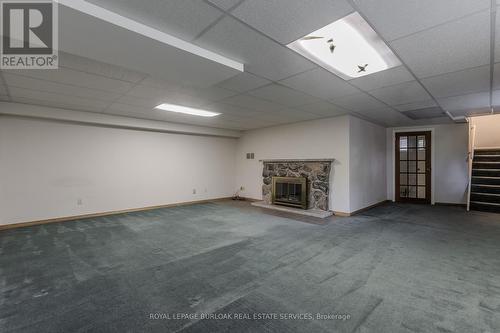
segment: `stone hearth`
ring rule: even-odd
[[[329,211],[329,188],[331,165],[333,159],[320,159],[316,160],[263,160],[263,185],[262,187],[264,204],[272,204],[272,177],[305,177],[307,180],[307,191],[308,195],[307,206],[308,209],[317,209],[325,211]]]

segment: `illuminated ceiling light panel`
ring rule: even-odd
[[[287,45],[290,48],[326,69],[336,74],[346,80],[353,79],[385,70],[401,65],[400,61],[384,42],[362,17],[356,12],[347,16],[313,32]]]
[[[177,105],[164,103],[155,107],[156,109],[160,109],[166,111],[180,113],[205,117],[212,117],[220,115],[220,113],[213,112],[194,108]]]

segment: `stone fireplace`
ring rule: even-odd
[[[331,166],[333,159],[304,159],[302,160],[263,160],[263,181],[262,190],[264,203],[269,204],[273,204],[273,188],[273,177],[275,182],[278,179],[299,179],[301,178],[305,180],[306,198],[306,204],[301,208],[329,211],[330,176]]]

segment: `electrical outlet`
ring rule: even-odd
[[[206,194],[208,192],[207,188],[205,188],[204,191]]]
[[[196,189],[193,189],[192,192],[192,194],[196,194]]]
[[[80,198],[78,198],[77,201],[77,205],[83,205],[83,200]]]
[[[242,185],[240,188],[241,191],[244,191],[245,189],[244,185],[243,187]]]

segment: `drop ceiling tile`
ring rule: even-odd
[[[54,82],[64,84],[74,85],[94,89],[118,93],[125,93],[132,88],[136,84],[130,82],[108,78],[100,75],[96,75],[70,69],[66,68],[60,68],[56,70],[38,70],[34,69],[28,70],[5,70],[4,73],[10,73]]]
[[[483,92],[479,93],[457,96],[438,99],[438,102],[444,110],[448,111],[453,113],[459,111],[464,111],[471,112],[475,110],[480,109],[489,108],[489,99],[490,95],[489,92]]]
[[[179,105],[193,107],[200,107],[203,105],[208,104],[220,98],[222,99],[217,91],[212,97],[209,92],[204,95],[200,94],[185,94],[177,92],[140,85],[131,90],[128,94],[121,97],[118,102],[125,104],[148,107],[153,107],[163,103],[177,104]]]
[[[400,56],[404,63],[410,67],[417,77],[422,78],[462,70],[468,68],[489,64],[490,51],[489,47],[490,43],[490,22],[489,11],[484,11],[479,13],[400,39],[391,43],[397,54]]]
[[[364,91],[368,91],[405,82],[414,80],[414,78],[411,74],[406,68],[402,66],[397,67],[393,68],[351,80],[348,82]]]
[[[417,119],[412,121],[412,126],[426,126],[433,125],[448,124],[452,124],[455,122],[447,115],[443,117],[430,118],[426,119]]]
[[[490,85],[490,67],[489,65],[468,69],[462,71],[444,74],[427,78],[422,80],[421,81],[431,93],[435,97],[446,97],[466,94],[484,91],[489,89]]]
[[[149,98],[141,98],[129,95],[125,95],[116,100],[117,103],[126,104],[132,106],[142,107],[149,108],[151,109],[160,104],[164,102],[165,102],[163,97]]]
[[[369,119],[376,123],[380,124],[387,127],[407,126],[412,124],[412,120],[403,114],[399,112],[395,111],[388,107],[384,107],[379,109],[366,110],[359,113],[360,115]]]
[[[222,12],[206,3],[202,1],[196,0],[167,1],[161,0],[140,1],[134,0],[87,0],[89,2],[146,25],[185,40],[191,40],[222,15]]]
[[[268,79],[276,81],[290,76],[317,67],[312,63],[289,49],[274,42],[240,22],[231,17],[226,16],[194,42],[200,46],[245,64],[245,68],[247,71]]]
[[[79,110],[97,112],[101,112],[111,103],[93,99],[88,99],[72,96],[61,95],[52,93],[35,91],[16,87],[13,87],[9,89],[13,102],[32,104],[61,108]]]
[[[335,116],[349,113],[349,111],[342,108],[336,105],[323,101],[317,103],[309,104],[297,107],[295,108],[302,111],[319,115],[324,116]]]
[[[427,108],[436,107],[437,105],[434,100],[425,100],[427,101],[422,101],[404,104],[394,106],[394,108],[401,112],[413,110],[423,109]]]
[[[177,92],[173,92],[169,90],[157,88],[141,84],[136,86],[129,91],[127,92],[127,96],[135,97],[143,99],[150,99],[159,100],[165,98],[170,95]]]
[[[323,117],[320,115],[304,112],[297,110],[292,109],[288,109],[283,109],[283,110],[266,113],[262,113],[256,116],[256,119],[266,120],[269,121],[283,123],[287,123],[303,121],[321,118]]]
[[[477,109],[465,110],[461,110],[451,111],[450,113],[453,117],[457,117],[472,116],[483,115],[490,114],[490,108],[475,108]]]
[[[219,102],[214,102],[216,103],[212,103],[205,105],[203,105],[202,108],[211,111],[217,112],[222,114],[236,117],[240,119],[248,119],[261,112],[253,110]]]
[[[177,104],[193,106],[197,106],[226,98],[238,94],[229,90],[217,87],[211,87],[203,89],[195,88],[178,88],[174,91],[140,84],[136,86],[127,93],[127,96],[145,100],[149,100],[154,104],[160,102]],[[189,103],[187,104],[181,104],[183,103]]]
[[[222,100],[221,103],[233,105],[243,109],[247,109],[264,112],[268,112],[276,110],[280,110],[284,108],[284,106],[276,103],[271,102],[249,95],[242,94],[235,96]]]
[[[217,85],[221,87],[230,90],[238,92],[245,92],[271,83],[271,81],[254,75],[246,72],[244,72],[226,80]]]
[[[264,121],[258,120],[253,121],[253,122],[246,124],[246,130],[256,129],[269,127],[281,125],[280,124],[279,122]]]
[[[381,109],[386,107],[386,105],[365,93],[358,93],[356,94],[350,95],[330,100],[334,104],[351,111],[359,112],[361,111]]]
[[[286,106],[291,107],[314,103],[320,101],[318,98],[310,96],[298,91],[289,88],[281,85],[273,84],[256,89],[247,93],[250,95]]]
[[[203,100],[210,101],[216,101],[224,99],[233,96],[237,95],[238,93],[227,89],[215,86],[204,88],[185,88],[181,91],[184,95]]]
[[[169,81],[162,79],[150,76],[145,77],[140,83],[140,85],[147,86],[159,89],[163,89],[173,91],[180,90],[185,86],[177,81]]]
[[[421,109],[402,112],[405,115],[410,118],[415,120],[419,119],[436,118],[446,116],[446,113],[439,107],[432,107],[428,108],[425,108]]]
[[[374,90],[370,91],[370,94],[380,100],[390,105],[396,105],[414,102],[423,101],[431,99],[431,97],[420,84],[416,81],[411,81],[392,86],[381,88]]]
[[[284,85],[306,93],[310,95],[325,99],[329,99],[337,97],[341,97],[359,92],[359,90],[352,86],[342,79],[322,68],[318,68],[296,75],[279,82]]]
[[[130,115],[145,115],[143,116],[151,115],[156,113],[160,110],[156,110],[151,108],[131,105],[116,102],[109,105],[109,106],[105,111],[105,113],[111,113],[117,115],[129,116]]]
[[[354,0],[363,14],[367,17],[370,22],[385,39],[389,41],[421,31],[449,21],[455,20],[472,13],[490,8],[490,0],[403,0]]]
[[[238,115],[226,113],[223,113],[216,117],[217,120],[227,121],[238,122],[244,122],[245,120],[252,119],[249,117],[243,117]]]
[[[228,10],[233,7],[237,4],[243,0],[208,0],[209,2],[222,9],[223,10]]]
[[[292,0],[280,1],[258,0],[246,1],[233,10],[232,14],[253,27],[274,39],[283,44],[287,44],[337,20],[345,16],[355,10],[344,0]]]
[[[62,84],[38,79],[6,73],[3,74],[3,75],[8,86],[11,87],[23,88],[37,91],[54,93],[63,95],[80,97],[84,98],[101,100],[106,101],[113,101],[117,99],[121,96],[120,94],[94,89],[85,88],[67,84]]]
[[[144,79],[148,75],[142,73],[114,65],[96,61],[91,59],[70,54],[60,51],[59,54],[59,67],[63,67],[73,69],[75,70],[98,75],[114,79],[128,82],[137,83]]]

